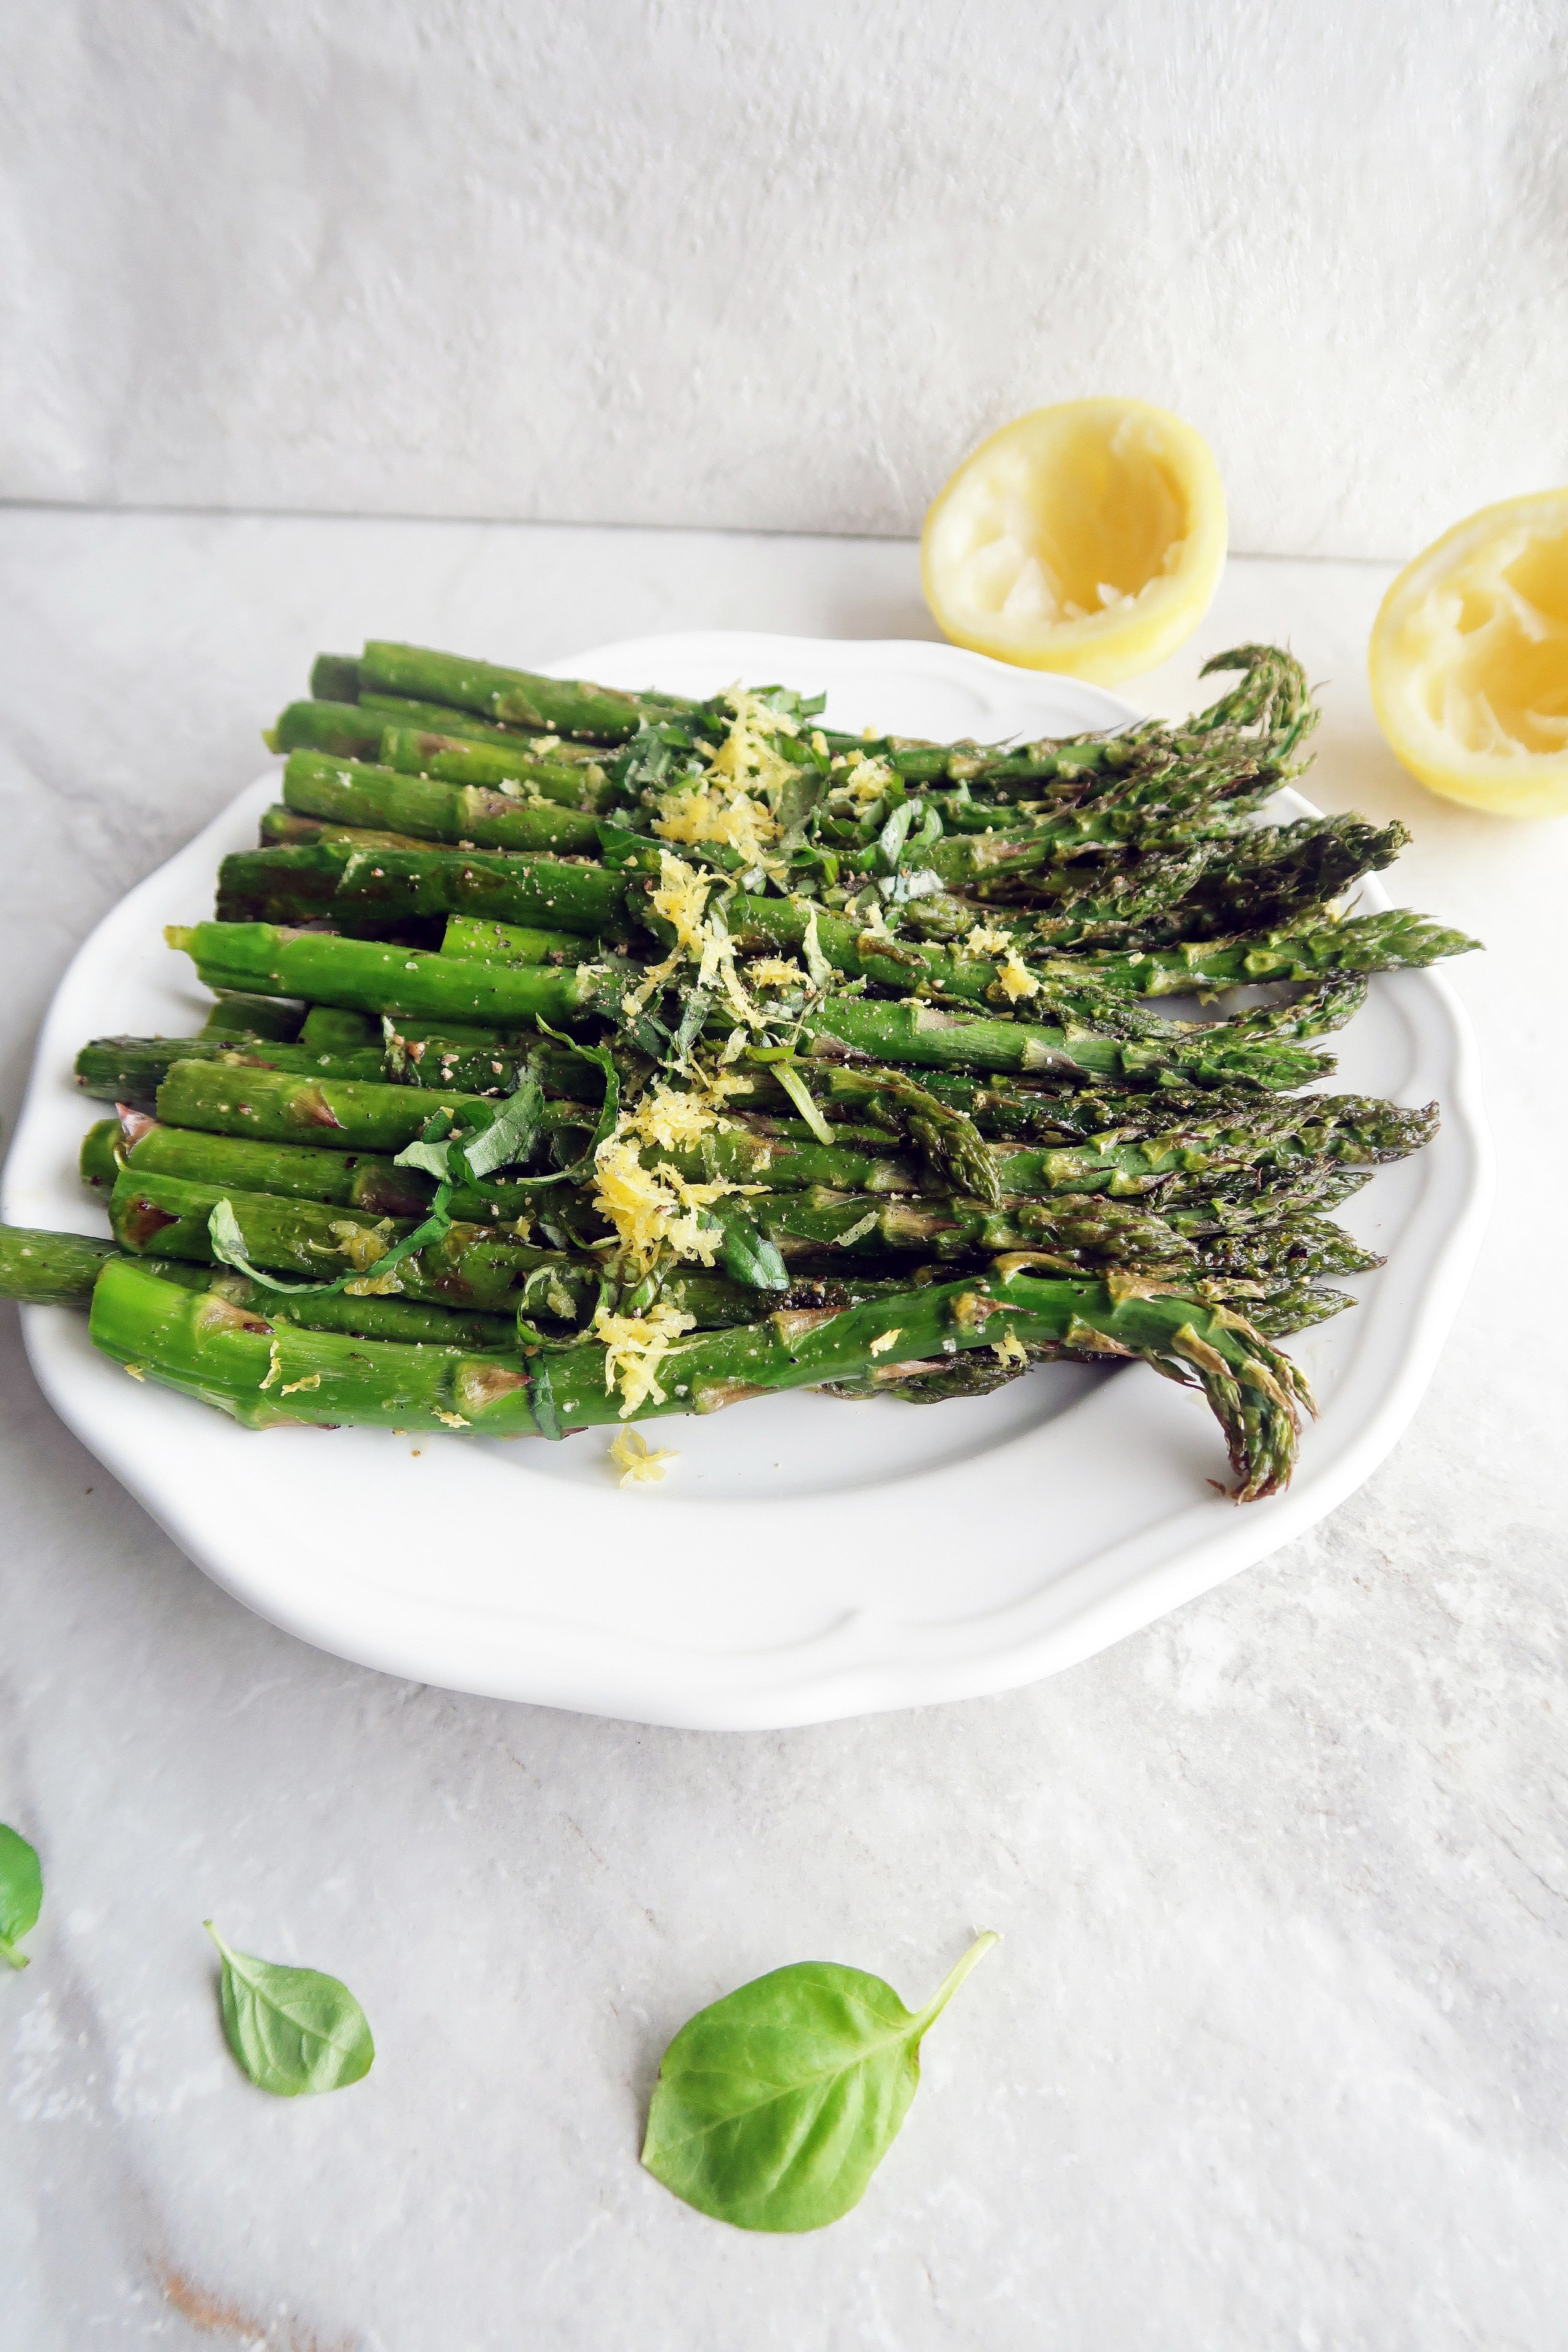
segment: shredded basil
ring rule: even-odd
[[[426,1217],[415,1229],[366,1267],[352,1269],[331,1282],[303,1282],[282,1279],[255,1266],[246,1255],[243,1235],[230,1199],[216,1202],[208,1218],[208,1234],[215,1257],[264,1288],[281,1295],[296,1297],[322,1297],[341,1293],[353,1282],[388,1272],[417,1251],[442,1239],[450,1231],[452,1221],[447,1213],[451,1192],[451,1185],[443,1179]]]

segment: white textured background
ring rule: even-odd
[[[1231,493],[1234,544],[1248,551],[1402,555],[1483,500],[1568,477],[1568,15],[1555,0],[1288,4],[1283,0],[7,0],[0,131],[0,495],[43,500],[663,522],[906,533],[956,459],[984,430],[1042,401],[1118,389],[1173,404],[1212,437]]]

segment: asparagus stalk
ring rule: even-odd
[[[264,1041],[270,1043],[293,1043],[302,1037],[306,1011],[302,1004],[259,995],[219,992],[203,1024],[203,1035],[233,1045]]]
[[[270,1068],[297,1075],[377,1080],[384,1076],[384,1055],[379,1047],[321,1052],[302,1045],[283,1045],[261,1040],[237,1041],[205,1034],[184,1038],[105,1038],[89,1041],[78,1054],[75,1067],[77,1087],[90,1097],[142,1108],[151,1103],[172,1066],[178,1060],[201,1060],[241,1069]]]
[[[258,845],[263,848],[300,846],[319,842],[342,843],[353,848],[374,850],[394,848],[418,850],[427,845],[423,838],[415,835],[362,826],[353,826],[299,814],[278,803],[263,813],[258,826]]]
[[[522,1240],[515,1231],[457,1219],[443,1237],[404,1257],[386,1274],[376,1273],[381,1258],[413,1229],[413,1220],[377,1216],[365,1210],[300,1198],[255,1193],[171,1175],[147,1173],[128,1166],[121,1171],[110,1203],[110,1230],[123,1253],[204,1264],[215,1262],[209,1220],[221,1200],[228,1202],[250,1266],[314,1280],[339,1276],[347,1265],[359,1270],[349,1297],[393,1297],[433,1307],[520,1313],[531,1319],[584,1323],[594,1315],[605,1275],[601,1260],[578,1252],[540,1247]],[[745,1322],[758,1312],[759,1290],[707,1269],[677,1267],[662,1276],[659,1297],[706,1328]]]
[[[362,709],[355,701],[315,698],[289,703],[264,736],[268,750],[280,752],[308,750],[354,759],[374,761],[379,758],[381,739],[386,724],[385,713]]]
[[[1035,1281],[1017,1274],[1005,1280],[938,1285],[828,1315],[784,1311],[758,1323],[678,1341],[660,1364],[658,1384],[634,1414],[623,1415],[602,1348],[589,1342],[547,1358],[551,1421],[564,1429],[679,1411],[710,1412],[748,1396],[865,1376],[907,1374],[907,1365],[1016,1338],[1019,1344],[1087,1346],[1110,1356],[1139,1357],[1167,1376],[1204,1390],[1226,1442],[1241,1500],[1273,1493],[1288,1480],[1309,1391],[1296,1368],[1233,1313],[1152,1287],[1075,1280]],[[249,1427],[290,1421],[425,1430],[457,1425],[491,1435],[537,1433],[543,1360],[504,1361],[278,1328],[231,1303],[175,1287],[135,1266],[110,1262],[94,1290],[91,1327],[96,1343],[116,1361],[221,1408]],[[888,1360],[889,1334],[900,1360]]]
[[[627,877],[605,866],[446,848],[363,848],[343,843],[318,842],[313,845],[231,853],[219,867],[217,906],[219,920],[297,922],[358,913],[395,921],[415,918],[479,917],[529,929],[527,955],[534,962],[552,953],[580,955],[584,935],[626,934],[629,922]]]
[[[212,987],[240,986],[395,1016],[441,1022],[449,1019],[517,1027],[540,1016],[560,1024],[594,1011],[603,990],[603,969],[519,970],[267,924],[212,923],[167,929],[168,943],[191,954],[201,977]]]
[[[1249,982],[1310,981],[1327,974],[1379,972],[1426,967],[1441,959],[1478,950],[1481,943],[1461,933],[1437,925],[1407,909],[1397,908],[1302,929],[1230,940],[1200,941],[1158,949],[1088,952],[1072,959],[1070,969],[1141,996],[1217,990]]]
[[[358,657],[323,653],[317,656],[310,672],[310,691],[313,698],[350,704],[357,701],[361,690]]]
[[[1194,841],[1098,868],[1059,865],[1011,880],[1006,895],[1017,904],[989,918],[1025,944],[1058,951],[1082,945],[1154,945],[1279,927],[1340,896],[1365,873],[1389,866],[1409,836],[1397,823],[1381,830],[1351,816],[1263,828],[1217,841]],[[942,894],[912,901],[906,920],[925,937],[961,937],[978,918],[973,901]],[[989,904],[1006,877],[988,879],[984,893]]]
[[[1106,991],[1132,997],[1210,991],[1265,981],[1310,982],[1326,977],[1418,967],[1479,944],[1402,909],[1339,921],[1328,918],[1310,927],[1237,940],[1191,942],[1165,948],[1086,951],[1021,963],[1025,1001],[1074,992],[1090,1018],[1108,1016]],[[1008,1003],[1008,982],[995,962],[932,942],[887,939],[844,917],[827,915],[801,900],[736,896],[729,909],[730,930],[748,950],[800,948],[814,918],[819,951],[836,970],[887,988],[923,986],[947,1002],[979,1005]]]
[[[584,682],[565,681],[404,645],[372,640],[367,644],[359,665],[360,689],[409,696],[476,712],[480,717],[548,733],[613,743],[633,737],[647,717],[667,716],[671,698],[645,699]]]
[[[597,818],[545,800],[531,804],[500,792],[492,792],[302,750],[290,754],[283,774],[283,803],[289,811],[338,824],[483,849],[562,852],[596,856],[602,844]]]
[[[106,1263],[119,1254],[114,1244],[87,1236],[37,1229],[0,1225],[0,1296],[30,1304],[76,1304],[88,1296]]]
[[[168,943],[193,955],[199,975],[211,986],[251,989],[438,1023],[448,1019],[519,1024],[540,1018],[558,1026],[602,1010],[613,1017],[625,992],[622,981],[603,966],[580,965],[574,970],[512,970],[498,964],[258,924],[212,924],[168,928]],[[1332,1066],[1318,1055],[1268,1040],[1233,1045],[1196,1030],[1153,1040],[1100,1037],[1085,1031],[1005,1021],[960,1019],[923,1004],[884,1003],[843,996],[805,1015],[800,1024],[807,1055],[831,1060],[856,1054],[870,1060],[918,1066],[1120,1078],[1130,1084],[1152,1084],[1176,1074],[1195,1085],[1251,1085],[1284,1090],[1305,1085]]]
[[[271,1322],[365,1338],[467,1351],[509,1351],[516,1348],[516,1316],[468,1312],[388,1297],[324,1296],[292,1297],[268,1291],[241,1275],[204,1263],[141,1256],[132,1261],[168,1284],[215,1294],[237,1307],[265,1314]],[[27,1302],[86,1307],[105,1264],[124,1257],[117,1244],[54,1232],[0,1226],[0,1296]]]
[[[597,813],[621,797],[608,785],[603,766],[579,745],[559,743],[550,754],[525,748],[532,739],[522,739],[518,748],[487,744],[440,731],[394,726],[384,729],[371,758],[402,773],[429,776],[438,781],[553,800],[564,806]]]

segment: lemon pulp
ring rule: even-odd
[[[1533,494],[1483,509],[1446,534],[1397,576],[1384,601],[1372,634],[1368,667],[1378,721],[1398,757],[1431,789],[1458,802],[1503,814],[1537,817],[1568,813],[1568,488]]]
[[[1139,401],[1104,398],[1060,404],[1021,417],[989,438],[960,467],[929,510],[922,540],[922,580],[933,615],[952,640],[1002,660],[1108,682],[1154,666],[1189,635],[1207,607],[1223,568],[1226,541],[1226,509],[1217,467],[1202,436],[1171,413]]]

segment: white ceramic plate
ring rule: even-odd
[[[1359,1285],[1363,1305],[1294,1343],[1323,1404],[1288,1496],[1238,1509],[1213,1490],[1227,1465],[1204,1405],[1141,1366],[1109,1371],[1046,1367],[988,1398],[929,1407],[792,1395],[658,1428],[681,1456],[662,1486],[617,1490],[601,1431],[560,1443],[405,1438],[373,1431],[245,1433],[200,1404],[134,1381],[91,1349],[82,1317],[46,1307],[26,1311],[26,1343],[38,1380],[66,1422],[207,1573],[260,1614],[330,1652],[426,1683],[651,1722],[700,1727],[779,1727],[994,1691],[1034,1680],[1097,1651],[1278,1548],[1340,1503],[1388,1454],[1420,1399],[1471,1268],[1489,1196],[1489,1160],[1468,1024],[1440,977],[1407,973],[1374,981],[1371,1003],[1340,1039],[1339,1085],[1414,1104],[1441,1098],[1443,1131],[1429,1150],[1378,1175],[1342,1214],[1389,1263]],[[275,776],[248,791],[101,922],[68,972],[48,1015],[5,1179],[8,1221],[102,1232],[102,1215],[75,1182],[75,1152],[91,1111],[70,1083],[74,1051],[93,1034],[193,1031],[206,1002],[185,959],[163,948],[161,927],[209,913],[217,858],[252,842]],[[941,738],[1055,733],[1116,724],[1132,714],[1110,695],[1070,680],[1020,672],[946,646],[713,634],[652,639],[590,650],[558,672],[703,695],[739,678],[827,689],[831,721]]]

